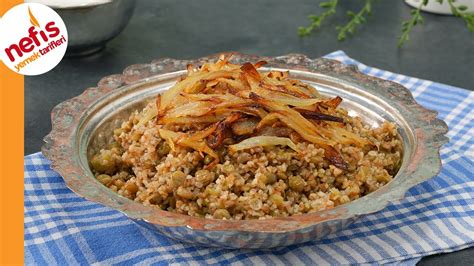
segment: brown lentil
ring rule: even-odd
[[[189,215],[220,219],[253,219],[292,215],[329,209],[356,199],[376,190],[391,181],[398,168],[402,157],[402,145],[395,125],[389,122],[383,123],[380,127],[372,129],[362,123],[361,118],[348,116],[346,112],[339,111],[338,116],[343,116],[347,129],[355,134],[374,142],[374,147],[360,147],[340,144],[336,146],[349,166],[347,171],[334,167],[324,156],[325,150],[314,144],[294,138],[300,154],[287,147],[275,146],[262,148],[258,147],[230,154],[226,148],[217,149],[220,160],[212,169],[205,168],[215,160],[208,155],[204,156],[195,151],[177,146],[173,152],[169,146],[158,134],[159,127],[152,121],[142,124],[138,122],[142,113],[135,112],[117,129],[113,132],[114,142],[99,152],[89,160],[98,181],[107,186],[112,190],[135,201],[165,210]]]

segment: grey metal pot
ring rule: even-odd
[[[98,1],[93,3],[89,3],[85,5],[73,5],[51,6],[61,17],[65,23],[67,28],[69,38],[67,55],[87,55],[98,51],[105,47],[105,43],[117,36],[125,27],[129,21],[133,13],[135,6],[135,0],[112,0],[108,1]]]

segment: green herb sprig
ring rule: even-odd
[[[364,5],[358,12],[348,11],[347,14],[350,18],[349,22],[342,26],[337,26],[336,29],[338,32],[337,38],[340,42],[346,40],[349,34],[352,35],[356,32],[358,26],[366,22],[367,21],[366,17],[371,15],[372,7],[372,0],[365,0]],[[338,0],[331,0],[320,3],[320,6],[326,10],[319,15],[311,15],[308,17],[311,21],[310,25],[306,27],[298,27],[298,34],[302,37],[309,36],[312,32],[321,27],[322,23],[329,17],[337,13]],[[412,30],[416,25],[423,24],[423,18],[421,14],[421,7],[428,5],[429,0],[423,0],[417,8],[410,11],[411,17],[407,20],[402,22],[402,27],[401,34],[398,40],[398,47],[402,47],[410,38],[409,36]],[[453,14],[454,15],[464,20],[469,31],[474,32],[474,12],[466,12],[467,8],[465,5],[456,6],[455,4],[456,0],[447,0]],[[442,4],[444,0],[436,0],[438,3]]]
[[[365,16],[368,15],[367,16],[371,14],[372,6],[372,0],[365,0],[365,3],[361,10],[357,13],[350,11],[347,12],[347,15],[351,18],[349,22],[343,26],[337,26],[336,29],[339,32],[337,38],[340,42],[346,39],[348,33],[352,35],[354,34],[357,28],[357,26],[361,24],[366,22],[366,20]]]
[[[451,10],[453,14],[454,15],[461,18],[465,21],[467,28],[472,32],[474,32],[474,12],[464,12],[467,10],[467,6],[463,5],[458,6],[454,6],[455,0],[448,0],[448,4],[450,5]],[[441,1],[442,4],[442,0],[438,0]]]
[[[398,40],[398,47],[402,47],[405,42],[409,40],[409,35],[413,28],[418,24],[423,24],[423,18],[421,15],[421,10],[422,6],[427,4],[429,0],[425,0],[415,9],[410,10],[411,16],[412,17],[408,20],[402,22],[402,33]]]
[[[313,31],[321,27],[322,22],[328,18],[336,13],[336,8],[338,4],[338,0],[331,0],[329,1],[320,3],[320,7],[327,9],[319,16],[315,15],[311,15],[307,17],[311,20],[311,24],[307,27],[299,27],[298,30],[298,34],[302,37],[310,35],[312,31]]]

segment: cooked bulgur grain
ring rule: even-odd
[[[127,198],[166,210],[194,216],[219,219],[260,219],[319,211],[349,202],[376,190],[389,182],[395,175],[401,162],[402,145],[394,123],[385,122],[379,127],[371,128],[358,117],[350,117],[345,109],[335,107],[342,101],[339,97],[323,102],[334,108],[318,109],[318,103],[312,102],[302,111],[288,105],[287,113],[297,111],[311,119],[317,119],[311,125],[327,132],[336,132],[334,137],[323,136],[332,146],[319,142],[295,129],[293,124],[278,116],[281,111],[277,105],[259,111],[257,116],[244,117],[230,113],[222,120],[204,123],[167,123],[162,121],[170,118],[168,114],[155,117],[160,110],[160,97],[156,103],[150,103],[140,112],[136,111],[113,132],[114,142],[91,158],[90,164],[99,182]],[[222,126],[234,125],[230,134],[206,135],[191,145],[180,141],[184,135],[169,135],[174,134],[199,134],[208,130],[218,130]],[[323,98],[311,87],[286,78],[286,74],[282,72],[271,72],[266,76],[281,82],[288,80],[293,85],[313,92],[313,96]],[[221,80],[211,83],[214,95],[235,85],[235,80],[229,79],[226,86],[219,87]],[[269,120],[270,124],[260,127],[264,117],[268,118],[273,111],[280,121]],[[243,140],[262,141],[243,148],[235,144],[243,145]],[[248,97],[262,104],[268,103],[251,94],[240,98]],[[238,69],[224,60],[219,67]],[[269,138],[251,138],[255,136],[270,136],[272,145],[264,144]],[[190,77],[197,71],[205,71],[205,65],[198,70],[190,70]],[[349,135],[360,142],[346,142]],[[338,141],[337,132],[343,132],[342,141]],[[245,74],[250,66],[240,67]],[[202,97],[207,93],[200,93],[193,97]],[[207,74],[213,74],[211,64]],[[308,111],[310,107],[322,112]],[[257,87],[256,92],[266,94]],[[302,97],[302,101],[308,101],[308,97]],[[293,89],[292,94],[299,93]]]
[[[252,219],[291,215],[327,209],[351,201],[376,190],[390,181],[398,169],[401,159],[402,145],[394,124],[386,122],[379,128],[371,129],[363,124],[358,117],[353,118],[345,116],[345,120],[353,132],[370,140],[375,144],[371,150],[341,145],[339,149],[350,167],[346,172],[334,166],[324,158],[324,150],[311,143],[303,141],[297,144],[300,154],[289,148],[277,146],[261,148],[257,147],[231,154],[225,148],[221,152],[221,160],[212,170],[202,169],[210,162],[198,152],[188,148],[176,147],[175,151],[169,150],[168,144],[160,137],[158,131],[159,127],[152,120],[144,125],[127,126],[140,114],[135,112],[126,123],[122,123],[122,132],[114,138],[121,148],[104,149],[92,159],[91,163],[99,181],[124,196],[147,205],[158,206],[165,210],[209,218],[242,219]],[[112,169],[119,170],[111,176]],[[159,152],[165,150],[169,152]]]

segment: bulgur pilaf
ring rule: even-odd
[[[216,63],[204,63],[201,67],[188,66],[188,74],[167,91],[140,111],[136,111],[114,131],[114,142],[102,149],[90,159],[91,167],[98,181],[123,196],[150,206],[158,207],[164,210],[195,216],[219,219],[260,219],[319,211],[352,201],[378,189],[390,181],[396,174],[401,162],[402,144],[395,124],[385,121],[380,127],[372,128],[364,123],[359,117],[351,117],[345,109],[339,107],[341,97],[325,98],[314,88],[297,80],[290,79],[287,72],[272,71],[265,74],[256,70],[266,62],[248,63],[241,65],[230,64],[229,57],[222,56]]]

